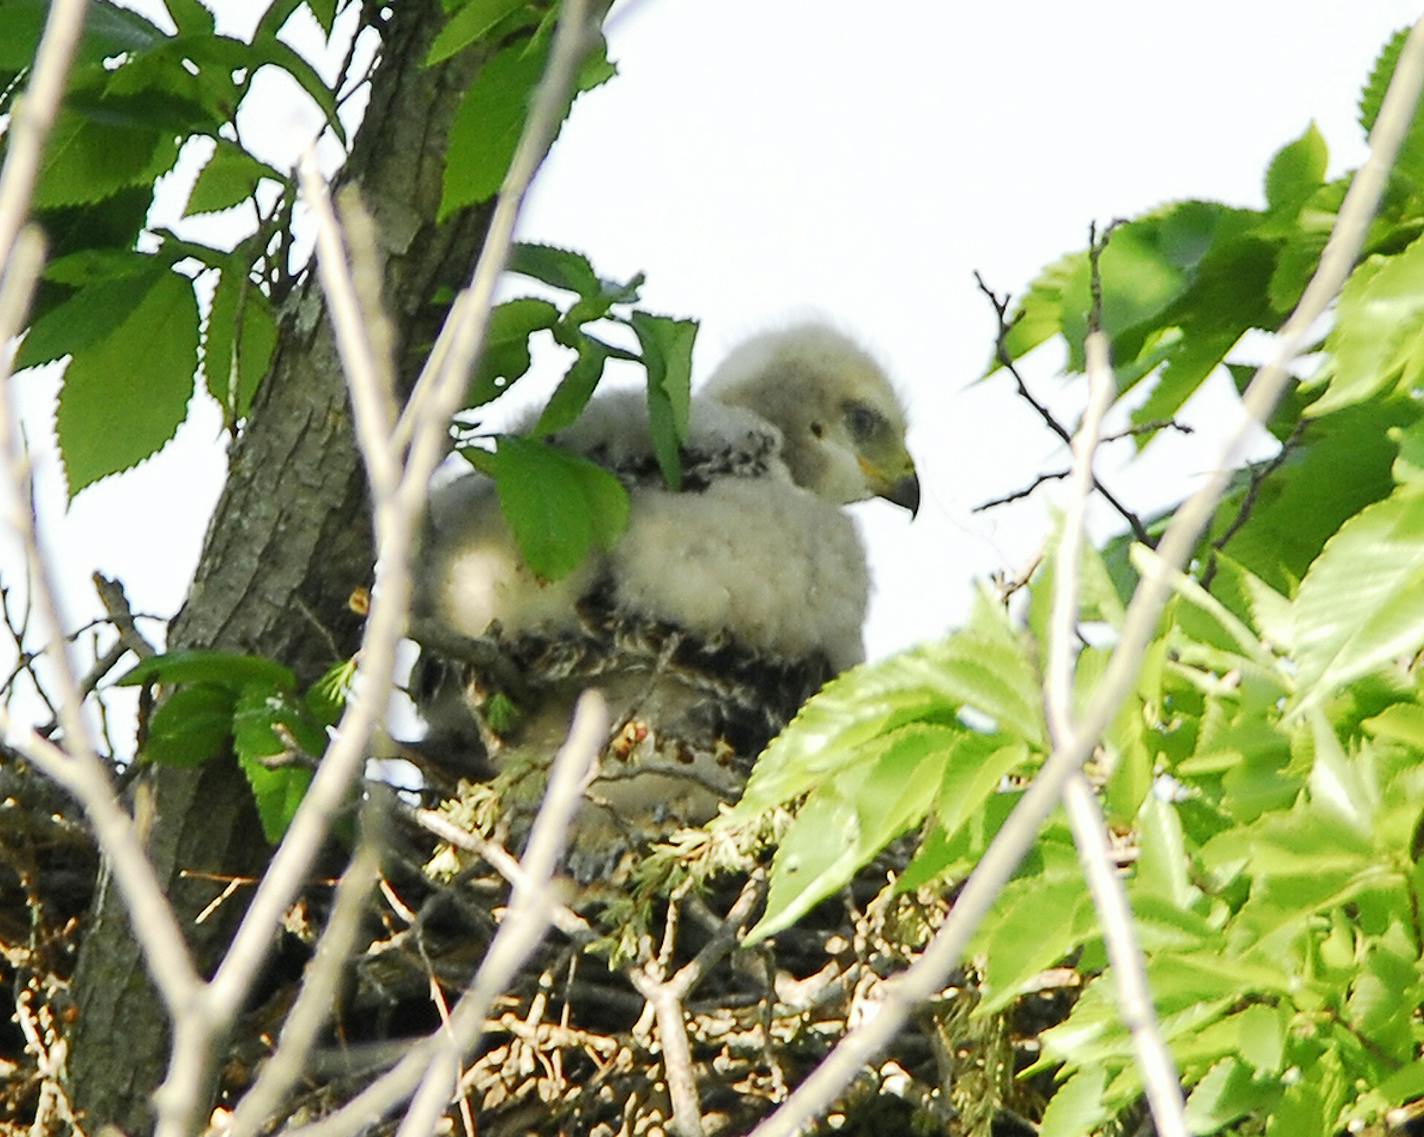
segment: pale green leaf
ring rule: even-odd
[[[1138,835],[1139,853],[1134,881],[1135,889],[1154,895],[1183,909],[1189,908],[1199,894],[1190,879],[1190,865],[1181,822],[1173,805],[1153,795],[1149,795],[1138,817]]]
[[[1081,1137],[1095,1131],[1112,1116],[1104,1104],[1104,1090],[1108,1073],[1102,1068],[1081,1070],[1066,1081],[1056,1092],[1049,1102],[1037,1131],[1039,1137]]]
[[[1233,1058],[1226,1058],[1214,1065],[1193,1089],[1186,1102],[1186,1117],[1189,1129],[1195,1134],[1209,1134],[1261,1107],[1275,1096],[1271,1085],[1253,1082],[1249,1067]]]
[[[1324,699],[1355,678],[1382,667],[1400,655],[1413,653],[1424,640],[1424,493],[1405,486],[1386,499],[1368,507],[1345,523],[1310,567],[1293,604],[1294,627],[1300,711]]]
[[[1282,1067],[1289,1026],[1289,1017],[1282,1008],[1258,1003],[1248,1007],[1235,1017],[1239,1030],[1239,1054],[1258,1074],[1271,1075],[1279,1073]]]
[[[1321,416],[1371,397],[1397,379],[1424,332],[1424,238],[1420,238],[1395,255],[1374,255],[1357,267],[1341,293],[1333,327],[1325,345],[1332,357],[1327,391],[1308,408],[1312,416]]]
[[[983,957],[983,986],[976,1014],[989,1014],[1008,1005],[1044,970],[1062,961],[1071,950],[1093,934],[1091,921],[1080,918],[1092,908],[1081,876],[1067,875],[1058,879],[1022,878],[1005,887],[994,912],[983,922],[974,952]]]
[[[944,766],[964,733],[951,727],[910,724],[884,739],[858,763],[817,786],[779,843],[771,869],[766,909],[759,923],[746,934],[749,945],[783,930],[843,885],[888,842],[919,821],[927,811]]]
[[[1379,790],[1368,751],[1363,751],[1352,758],[1346,754],[1333,728],[1322,711],[1315,706],[1308,712],[1315,748],[1315,755],[1308,782],[1312,800],[1316,805],[1330,810],[1361,834],[1367,836],[1373,831],[1375,815],[1379,805]]]

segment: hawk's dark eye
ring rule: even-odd
[[[863,443],[869,440],[884,423],[883,418],[875,411],[863,404],[852,402],[846,405],[844,414],[846,425],[853,439],[858,443]]]

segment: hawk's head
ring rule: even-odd
[[[879,496],[916,513],[921,493],[915,467],[905,444],[905,415],[897,395],[881,367],[855,341],[825,324],[811,323],[755,336],[734,350],[712,376],[705,393],[723,404],[744,406],[778,427],[784,436],[783,457],[795,481],[825,499],[843,504]]]

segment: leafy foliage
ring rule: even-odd
[[[1417,121],[1361,260],[1341,297],[1314,373],[1297,384],[1269,425],[1283,449],[1275,460],[1241,472],[1187,573],[1180,573],[1133,692],[1102,742],[1103,794],[1109,814],[1137,845],[1126,882],[1159,1016],[1187,1090],[1191,1131],[1321,1135],[1379,1125],[1386,1111],[1423,1097],[1424,928],[1420,928],[1420,833],[1424,820],[1424,524],[1420,392],[1424,366],[1424,150]],[[888,892],[942,889],[964,877],[1014,804],[1018,775],[1030,772],[1048,749],[1037,704],[1054,566],[1050,560],[1032,582],[1024,629],[984,598],[969,626],[942,641],[855,671],[828,685],[761,757],[740,803],[716,826],[755,829],[777,810],[795,809],[773,862],[767,910],[752,939],[775,934],[806,914],[906,832],[918,833],[917,850]],[[1110,334],[1120,394],[1135,391],[1139,423],[1171,415],[1230,356],[1244,333],[1281,324],[1312,274],[1349,179],[1325,182],[1326,146],[1313,125],[1270,160],[1262,210],[1188,200],[1115,227],[1100,260],[1104,330]],[[1060,1086],[1042,1115],[1040,1133],[1065,1137],[1110,1131],[1143,1089],[1071,838],[1052,822],[978,934],[974,951],[983,986],[976,1016],[1001,1013],[1032,990],[1043,970],[1067,962],[1087,984],[1064,1021],[1040,1034],[1041,1056],[1024,1077],[1054,1071]],[[1067,344],[1069,372],[1081,370],[1090,303],[1088,254],[1075,252],[1047,268],[1024,296],[1005,343],[1011,360],[1056,336]],[[1119,628],[1123,601],[1156,555],[1124,536],[1082,562],[1083,616]],[[1404,33],[1385,49],[1362,99],[1362,125],[1372,126]],[[1092,691],[1112,644],[1081,649],[1075,676],[1080,699]]]
[[[544,245],[520,244],[514,247],[509,269],[574,298],[563,307],[548,300],[529,297],[506,301],[491,312],[482,358],[467,396],[467,412],[501,396],[532,368],[534,335],[546,332],[557,346],[575,351],[574,361],[528,432],[534,439],[548,439],[573,423],[594,394],[610,357],[640,364],[646,372],[649,418],[654,452],[668,485],[681,486],[681,445],[686,439],[690,404],[691,358],[697,322],[652,314],[637,308],[642,274],[624,282],[602,279],[584,254]],[[526,562],[542,579],[557,579],[574,570],[594,547],[610,548],[627,524],[628,500],[623,486],[599,467],[548,445],[536,445],[505,435],[493,452],[473,445],[462,450],[465,457],[496,482],[502,508]],[[599,320],[630,327],[642,351],[634,352],[616,347],[588,329]]]
[[[177,766],[196,766],[218,758],[231,749],[251,786],[265,836],[273,844],[281,839],[311,780],[315,763],[326,748],[326,730],[337,721],[345,702],[353,665],[341,663],[302,697],[296,694],[296,681],[290,670],[270,659],[212,651],[178,651],[150,658],[137,665],[119,680],[120,685],[159,684],[167,691],[149,720],[139,760]]]

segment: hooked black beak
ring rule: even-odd
[[[917,516],[921,500],[921,489],[917,475],[913,470],[909,473],[878,491],[878,496],[908,510],[912,519]]]

